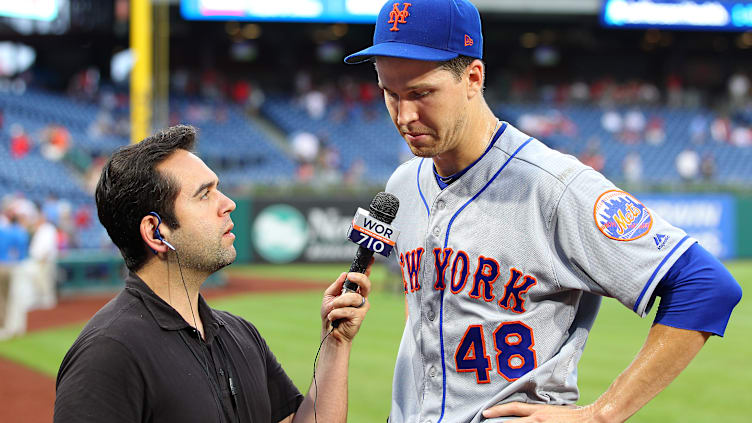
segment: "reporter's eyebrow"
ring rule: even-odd
[[[206,182],[201,185],[195,192],[192,197],[196,197],[197,196],[206,189],[218,184],[218,181],[214,181]]]

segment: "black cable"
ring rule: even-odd
[[[315,423],[317,423],[317,415],[316,406],[317,402],[318,390],[316,378],[316,366],[318,357],[324,342],[329,335],[333,332],[334,328],[333,326],[330,331],[325,335],[320,344],[315,357],[313,365],[313,378],[315,391],[314,394],[314,419]]]
[[[220,394],[221,389],[218,384],[216,386],[212,377],[211,377],[208,366],[208,360],[206,356],[206,352],[202,347],[201,351],[201,355],[203,359],[199,359],[197,354],[195,352],[189,345],[181,330],[180,334],[181,338],[186,346],[200,364],[201,364],[211,388],[215,394],[215,400],[218,401],[218,414],[221,410],[226,413],[225,407]],[[198,337],[198,342],[203,345],[204,342],[202,333],[198,329],[190,298],[182,272],[182,268],[177,251],[174,249],[179,271],[191,312],[192,318],[194,323],[193,327]],[[167,263],[168,275],[168,285],[169,283],[169,259]],[[237,418],[236,413],[235,416]]]
[[[182,282],[183,283],[186,295],[189,302],[189,306],[194,324],[194,328],[197,332],[201,339],[203,339],[203,335],[197,327],[195,316],[193,312],[192,305],[185,281],[182,272],[182,267],[180,263],[179,256],[176,250],[174,250],[177,261],[180,274]]]

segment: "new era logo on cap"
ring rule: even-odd
[[[411,0],[407,1],[387,0],[381,9],[376,22],[372,46],[345,58],[345,63],[360,63],[377,56],[382,56],[438,62],[450,60],[460,55],[482,59],[483,41],[481,30],[480,16],[475,6],[468,0]]]
[[[411,3],[404,3],[404,7],[401,11],[399,8],[399,3],[394,3],[393,10],[389,14],[390,19],[386,22],[394,24],[390,31],[399,31],[398,24],[399,23],[403,24],[407,23],[406,18],[410,15],[408,9],[411,5]]]

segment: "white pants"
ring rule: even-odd
[[[3,324],[0,330],[0,339],[4,339],[24,334],[26,330],[27,320],[27,310],[33,301],[34,295],[34,290],[32,285],[23,276],[23,264],[19,264],[5,269],[9,284],[7,292],[7,297],[4,302],[4,309]]]
[[[32,309],[43,308],[47,309],[52,308],[57,304],[56,285],[56,267],[54,262],[43,261],[28,259],[22,262],[18,269],[18,278],[22,279],[24,284],[29,286],[22,289],[24,294],[29,293],[28,287],[31,287],[30,297],[26,297],[26,305]]]

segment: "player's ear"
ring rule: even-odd
[[[480,60],[476,59],[469,65],[465,71],[468,90],[468,99],[471,99],[476,96],[482,94],[484,81],[484,63]]]

